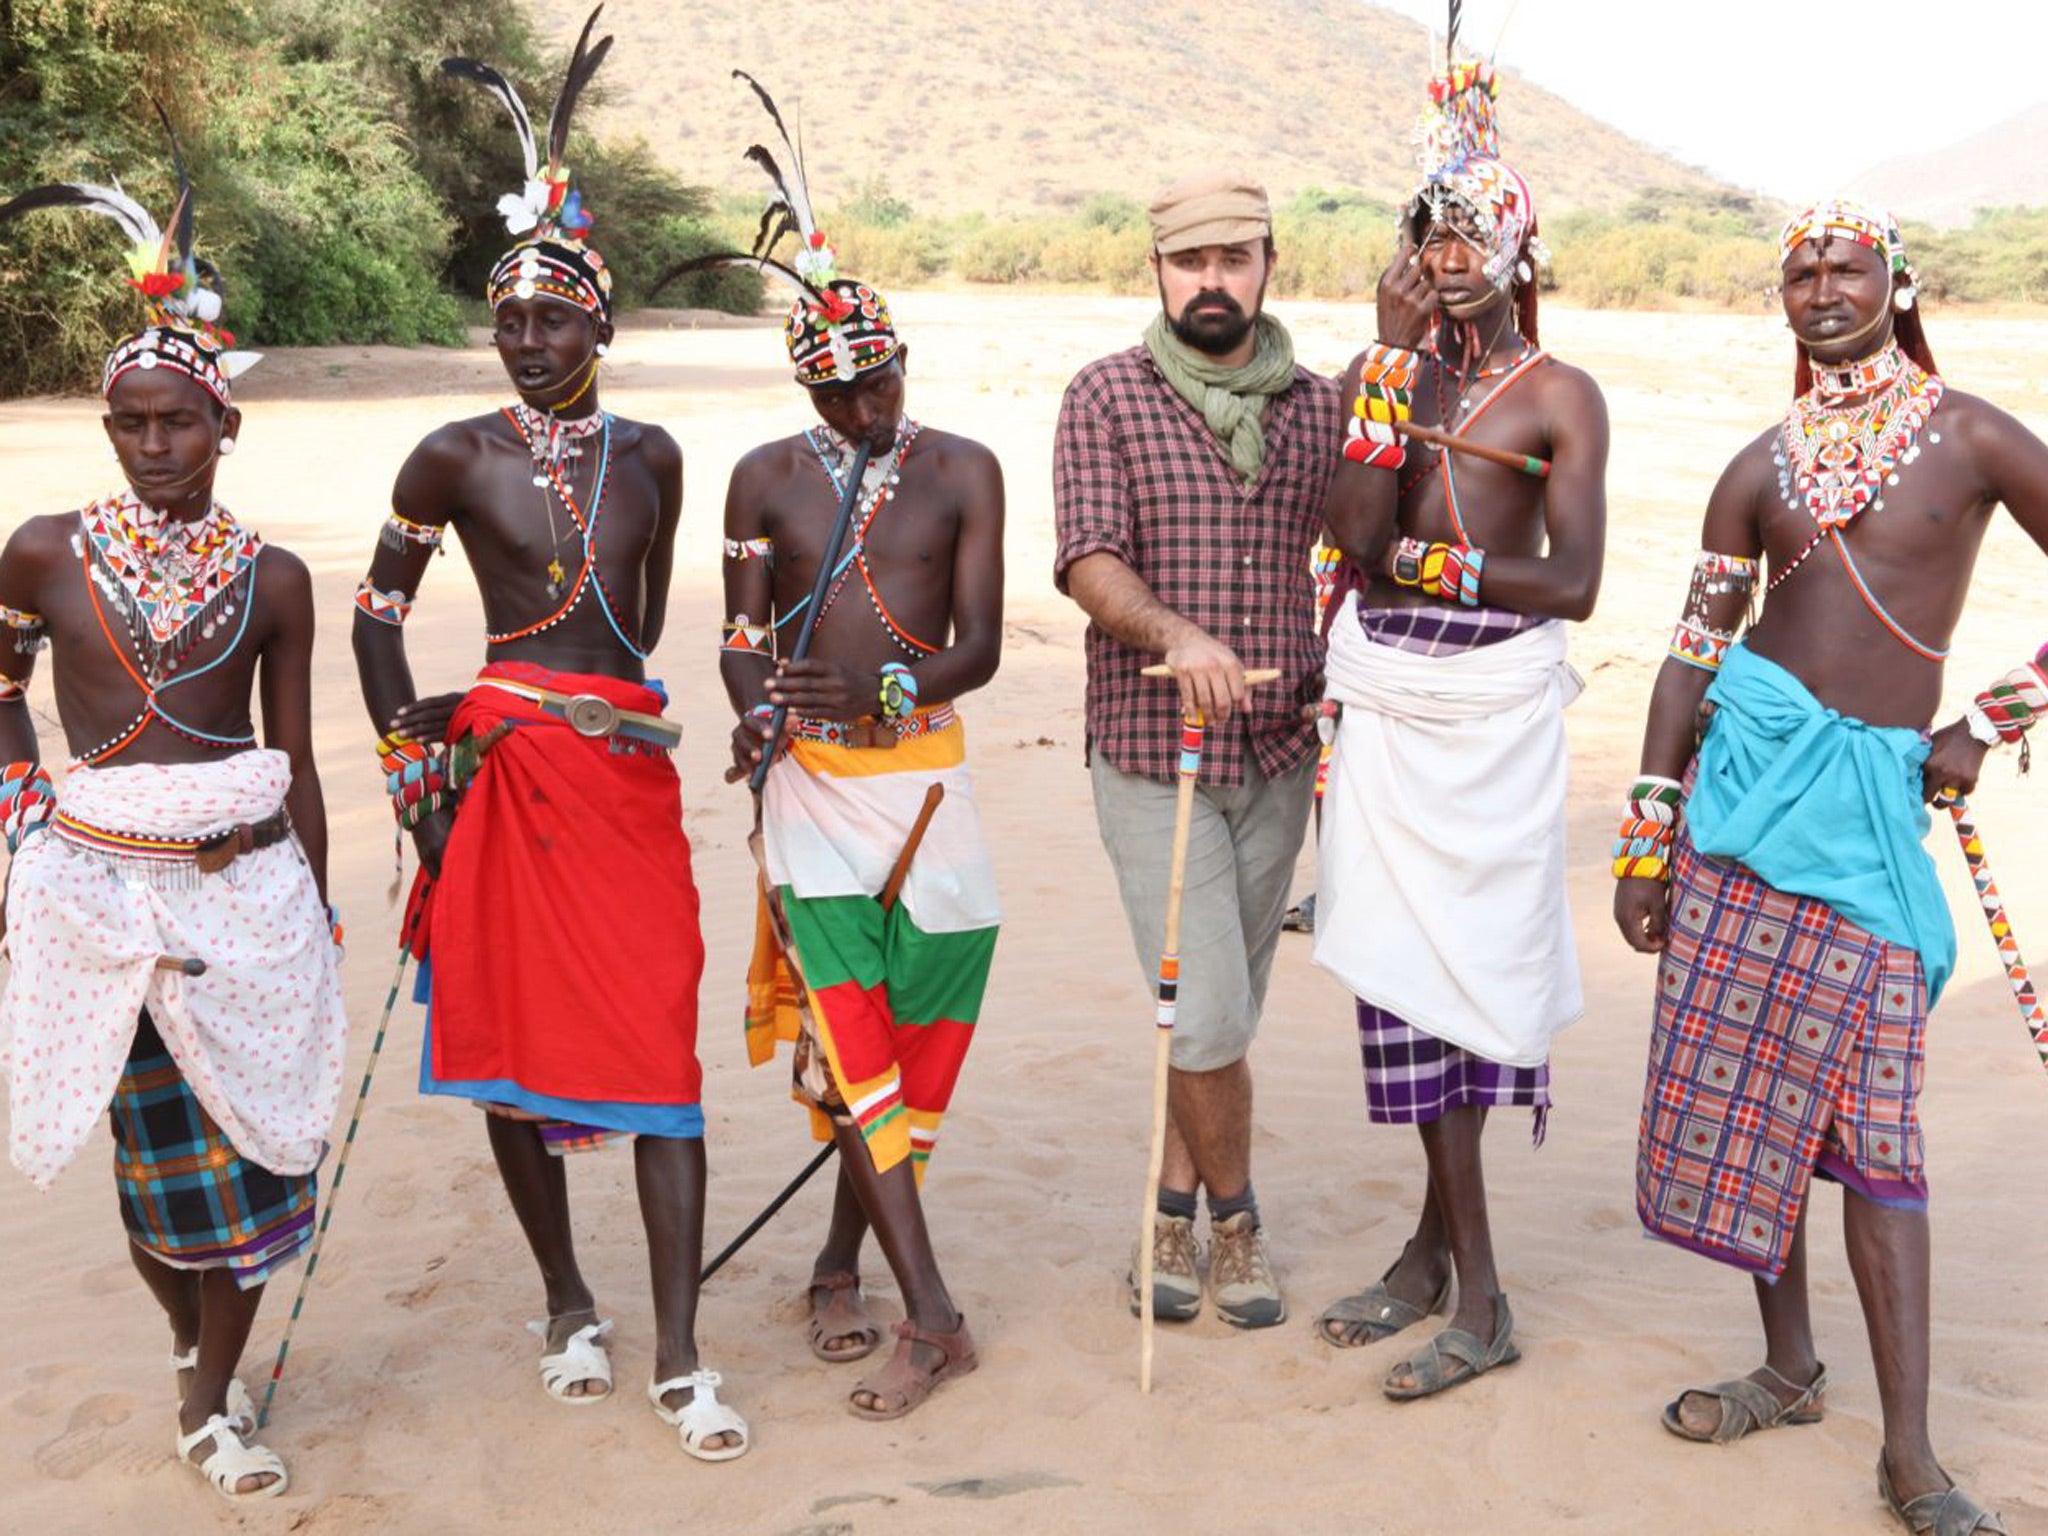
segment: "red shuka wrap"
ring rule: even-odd
[[[451,720],[451,740],[512,722],[463,794],[439,879],[424,891],[413,939],[415,953],[432,956],[432,1071],[441,1081],[509,1081],[537,1094],[573,1100],[668,1104],[699,1103],[702,1074],[696,1055],[698,989],[705,958],[689,844],[682,829],[679,778],[667,753],[618,738],[587,738],[525,699],[487,684],[494,676],[567,694],[596,694],[622,710],[658,715],[664,700],[653,688],[604,676],[555,672],[528,662],[487,664]]]

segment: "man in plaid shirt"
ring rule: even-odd
[[[1207,1189],[1213,1228],[1209,1281],[1219,1314],[1238,1327],[1273,1326],[1285,1318],[1250,1180],[1251,1076],[1247,1062],[1312,797],[1317,740],[1302,708],[1318,695],[1321,659],[1307,559],[1318,533],[1340,431],[1334,385],[1294,363],[1291,338],[1261,307],[1275,258],[1265,191],[1236,173],[1206,173],[1167,190],[1149,209],[1162,307],[1140,345],[1091,363],[1068,386],[1055,438],[1056,582],[1087,611],[1087,748],[1101,835],[1115,868],[1139,960],[1149,979],[1162,949],[1181,711],[1200,710],[1208,726],[1191,834],[1181,920],[1182,971],[1155,1255],[1154,1316],[1192,1319],[1203,1300],[1194,1229],[1198,1189]],[[1247,668],[1277,668],[1279,680],[1252,693],[1243,682]],[[1163,657],[1179,687],[1141,677],[1141,668]]]

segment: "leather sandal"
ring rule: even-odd
[[[833,1274],[812,1276],[807,1293],[812,1299],[812,1311],[808,1327],[809,1347],[816,1358],[829,1363],[844,1363],[866,1358],[878,1348],[884,1332],[866,1312],[861,1295],[859,1276],[842,1270]],[[816,1303],[815,1294],[819,1289],[829,1292],[823,1306]],[[829,1348],[828,1340],[857,1340]]]
[[[848,1405],[854,1416],[878,1422],[899,1419],[914,1410],[942,1383],[977,1369],[979,1361],[964,1315],[956,1331],[940,1334],[919,1328],[906,1318],[894,1327],[899,1343],[887,1364],[858,1383]],[[940,1352],[942,1359],[936,1367],[920,1367],[913,1358],[913,1348],[920,1343]],[[880,1399],[883,1406],[871,1407],[854,1400],[863,1393]]]
[[[1998,1515],[1985,1509],[1952,1482],[1947,1489],[1922,1495],[1902,1502],[1892,1484],[1887,1465],[1881,1452],[1877,1467],[1879,1491],[1891,1513],[1915,1536],[1972,1536],[1981,1531],[1999,1536],[2009,1536],[2008,1529]]]
[[[1484,1343],[1467,1329],[1447,1327],[1402,1364],[1389,1373],[1381,1388],[1389,1399],[1407,1401],[1434,1395],[1522,1358],[1513,1340],[1513,1319],[1504,1293],[1495,1297],[1495,1328],[1492,1343]],[[1396,1386],[1397,1377],[1412,1376],[1413,1385]]]
[[[1760,1368],[1784,1388],[1797,1394],[1788,1402],[1758,1382],[1743,1377],[1708,1386],[1687,1389],[1663,1409],[1663,1427],[1680,1438],[1702,1443],[1727,1444],[1753,1433],[1789,1425],[1804,1425],[1818,1422],[1825,1416],[1821,1400],[1829,1385],[1825,1365],[1817,1365],[1813,1380],[1803,1388],[1766,1365]],[[1713,1397],[1720,1403],[1720,1418],[1713,1432],[1701,1433],[1684,1424],[1680,1410],[1686,1396]]]

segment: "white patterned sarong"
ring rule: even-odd
[[[111,1099],[144,1007],[193,1092],[239,1153],[278,1175],[307,1174],[319,1164],[340,1097],[347,1022],[330,926],[297,837],[239,856],[221,873],[200,875],[188,864],[167,880],[162,867],[82,846],[52,827],[34,836],[14,858],[6,899],[9,974],[0,993],[0,1060],[10,1077],[11,1159],[38,1187],[47,1187],[75,1156]],[[99,830],[159,838],[198,838],[270,817],[282,806],[292,777],[289,759],[277,750],[252,750],[204,763],[75,769],[60,788],[60,811]],[[194,978],[156,968],[161,956],[205,961],[205,974]]]

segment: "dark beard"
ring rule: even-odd
[[[1256,322],[1255,317],[1247,315],[1234,299],[1222,294],[1203,294],[1189,304],[1178,319],[1169,318],[1168,325],[1176,338],[1189,347],[1212,357],[1224,356],[1239,347],[1251,332]]]

